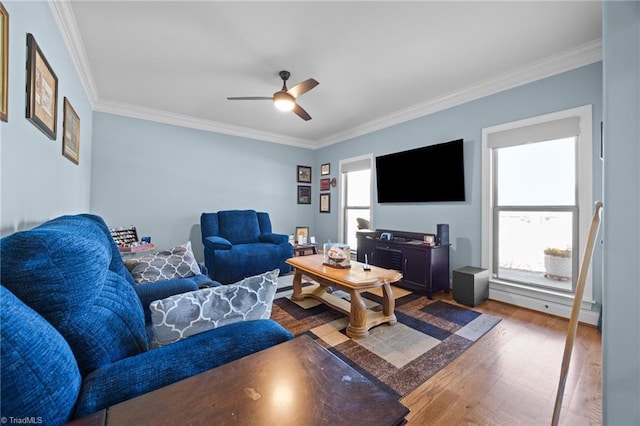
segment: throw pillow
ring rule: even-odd
[[[140,284],[172,279],[179,278],[184,278],[200,274],[200,269],[192,251],[190,241],[171,249],[144,256],[134,259],[124,261],[135,281]]]
[[[270,318],[274,296],[277,288],[279,268],[265,273],[247,278],[233,284],[199,290],[180,294],[152,302],[150,306],[153,333],[152,346],[157,347],[172,343],[205,331],[235,322]]]

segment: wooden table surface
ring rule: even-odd
[[[391,425],[402,424],[409,410],[398,401],[397,397],[378,387],[365,377],[307,336],[297,338],[130,400],[107,408],[105,417],[107,425],[152,425],[175,424],[202,425],[347,425],[362,424]]]
[[[360,290],[370,289],[379,287],[383,284],[390,284],[398,281],[402,278],[402,274],[397,271],[371,266],[369,272],[363,269],[364,264],[354,261],[351,262],[351,268],[337,268],[323,264],[323,255],[321,254],[307,256],[290,258],[286,262],[296,269],[318,276],[318,275],[345,287]]]

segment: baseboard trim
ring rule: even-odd
[[[517,294],[500,289],[490,288],[489,295],[490,299],[553,315],[565,318],[570,318],[572,306],[567,305],[540,299],[534,297]],[[588,324],[597,326],[600,313],[582,308],[580,311],[579,321]]]

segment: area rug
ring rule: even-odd
[[[395,288],[397,325],[391,326],[385,324],[372,328],[366,338],[352,339],[346,336],[348,317],[312,299],[296,302],[290,300],[290,286],[285,284],[279,290],[273,308],[271,317],[296,336],[308,335],[378,385],[400,398],[411,392],[455,359],[499,322],[499,318],[438,300],[429,300],[427,297]],[[362,296],[370,309],[380,310],[382,299],[379,294],[365,292]]]

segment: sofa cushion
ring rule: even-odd
[[[135,281],[140,284],[172,279],[189,277],[200,274],[200,268],[193,254],[190,241],[170,249],[132,259],[127,259],[125,263]]]
[[[152,302],[150,306],[153,328],[153,336],[152,347],[162,346],[208,330],[232,323],[257,319],[268,319],[271,314],[272,305],[277,287],[279,269],[262,274],[246,278],[235,284],[204,289],[172,296],[168,298]]]
[[[257,214],[254,210],[229,210],[218,212],[219,230],[221,236],[229,241],[233,244],[241,244],[258,242],[258,238],[261,232],[258,221]]]
[[[142,306],[132,286],[119,274],[110,270],[112,251],[102,231],[93,220],[80,216],[57,218],[29,231],[18,232],[0,240],[1,261],[0,282],[26,304],[42,316],[62,334],[75,354],[81,374],[86,374],[101,366],[148,350]]]
[[[81,376],[73,354],[65,339],[48,323],[39,315],[23,303],[2,285],[0,292],[2,307],[0,311],[1,333],[1,408],[3,424],[7,418],[21,419],[35,417],[37,422],[48,425],[60,425],[70,420],[81,387]]]

